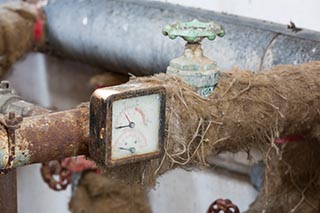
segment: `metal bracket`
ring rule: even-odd
[[[7,115],[9,116],[1,116],[0,119],[0,124],[2,124],[5,128],[7,132],[8,136],[8,147],[9,153],[7,165],[2,169],[0,169],[0,174],[5,174],[13,168],[13,165],[15,157],[15,130],[19,128],[20,128],[20,123],[22,122],[23,118],[19,116],[15,116],[17,115],[13,112],[11,112]]]

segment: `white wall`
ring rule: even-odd
[[[237,205],[241,211],[247,210],[251,202],[255,199],[257,192],[245,178],[228,173],[218,172],[215,170],[186,171],[181,169],[177,169],[167,173],[158,179],[158,184],[155,190],[151,190],[149,197],[152,205],[153,213],[205,213],[212,202],[219,198],[228,198]]]

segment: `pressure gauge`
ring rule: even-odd
[[[98,89],[93,93],[90,102],[90,140],[89,149],[91,158],[100,164],[104,164],[109,167],[140,161],[147,160],[159,157],[162,153],[164,141],[165,115],[165,89],[161,86],[156,86],[145,83],[133,83],[117,86]]]

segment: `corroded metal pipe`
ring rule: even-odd
[[[15,144],[14,153],[14,158],[12,167],[16,167],[34,163],[46,162],[52,160],[62,159],[66,157],[88,154],[87,142],[89,130],[88,107],[86,104],[75,109],[71,110],[28,117],[23,119],[14,133]],[[2,124],[0,127],[0,168],[5,168],[7,164],[10,153],[8,140],[9,138],[5,128]]]

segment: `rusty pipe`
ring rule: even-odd
[[[16,167],[35,163],[46,162],[52,160],[62,159],[66,157],[81,155],[87,155],[88,153],[87,143],[89,130],[89,114],[88,105],[82,105],[75,109],[66,111],[45,114],[24,118],[17,129],[14,132],[14,153],[12,167]],[[0,168],[6,168],[8,160],[10,156],[9,143],[9,138],[5,126],[1,124],[0,129]]]

